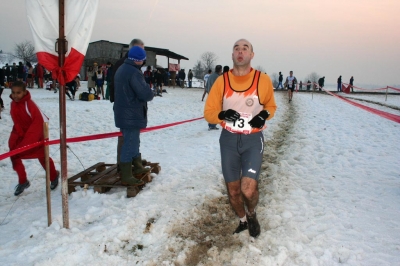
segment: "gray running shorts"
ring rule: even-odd
[[[264,143],[264,138],[262,132],[251,134],[242,134],[232,133],[224,129],[221,132],[219,143],[220,142],[222,172],[226,183],[239,180],[243,177],[248,177],[258,181],[263,157]]]

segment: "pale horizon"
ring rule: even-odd
[[[217,64],[232,66],[231,56],[233,43],[239,39],[244,38],[250,41],[254,48],[255,55],[252,63],[253,67],[261,66],[269,74],[281,72],[286,77],[292,69],[297,79],[302,80],[312,72],[326,77],[325,84],[334,84],[340,75],[346,84],[353,75],[355,85],[400,85],[400,67],[398,61],[400,57],[400,36],[399,32],[400,20],[398,13],[400,1],[390,0],[316,1],[317,0],[275,2],[262,0],[252,0],[245,2],[234,0],[206,1],[191,1],[177,0],[173,1],[157,0],[138,1],[118,0],[113,2],[100,1],[95,25],[90,41],[107,40],[111,42],[128,43],[134,38],[141,38],[147,46],[165,48],[189,58],[190,60],[181,60],[181,68],[192,69],[202,53],[209,51],[215,53],[218,57]],[[4,2],[0,11],[0,37],[0,50],[13,53],[15,44],[27,40],[32,41],[32,35],[28,23],[24,0],[17,0]],[[159,57],[158,64],[167,67],[165,58]]]

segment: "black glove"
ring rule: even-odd
[[[266,119],[268,118],[270,114],[269,113],[267,110],[263,110],[248,122],[252,128],[262,128],[265,124]]]
[[[228,121],[233,122],[240,118],[240,114],[236,111],[231,109],[229,109],[225,111],[221,111],[218,116],[218,117],[220,120],[224,120]]]

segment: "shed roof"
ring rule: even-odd
[[[153,47],[145,46],[145,50],[147,51],[151,51],[155,53],[158,55],[165,56],[173,59],[184,60],[189,60],[188,58],[173,52],[167,49]]]
[[[144,50],[153,52],[157,55],[165,56],[173,59],[182,60],[189,60],[188,58],[184,56],[171,51],[168,49],[160,48],[145,46]],[[98,40],[90,43],[105,42],[113,43],[115,44],[122,45],[124,50],[128,50],[129,49],[129,45],[115,42],[111,42],[106,40]]]

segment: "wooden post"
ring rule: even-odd
[[[313,99],[314,85],[312,84],[311,83],[312,87],[312,99]]]
[[[68,191],[67,168],[66,135],[66,112],[65,85],[60,84],[59,93],[60,134],[60,154],[61,162],[62,198],[63,228],[69,228],[69,222],[68,199]],[[60,67],[64,67],[65,55],[67,51],[66,44],[64,23],[65,15],[65,7],[64,0],[59,0],[59,38],[57,39],[58,43],[58,62]]]
[[[51,205],[50,186],[50,174],[49,155],[49,148],[48,144],[49,136],[48,122],[45,122],[43,126],[44,138],[44,146],[45,160],[46,180],[46,190],[47,208],[47,212],[48,226],[50,226],[52,222],[51,209]]]
[[[385,101],[387,101],[388,91],[389,86],[387,86],[386,92]]]

